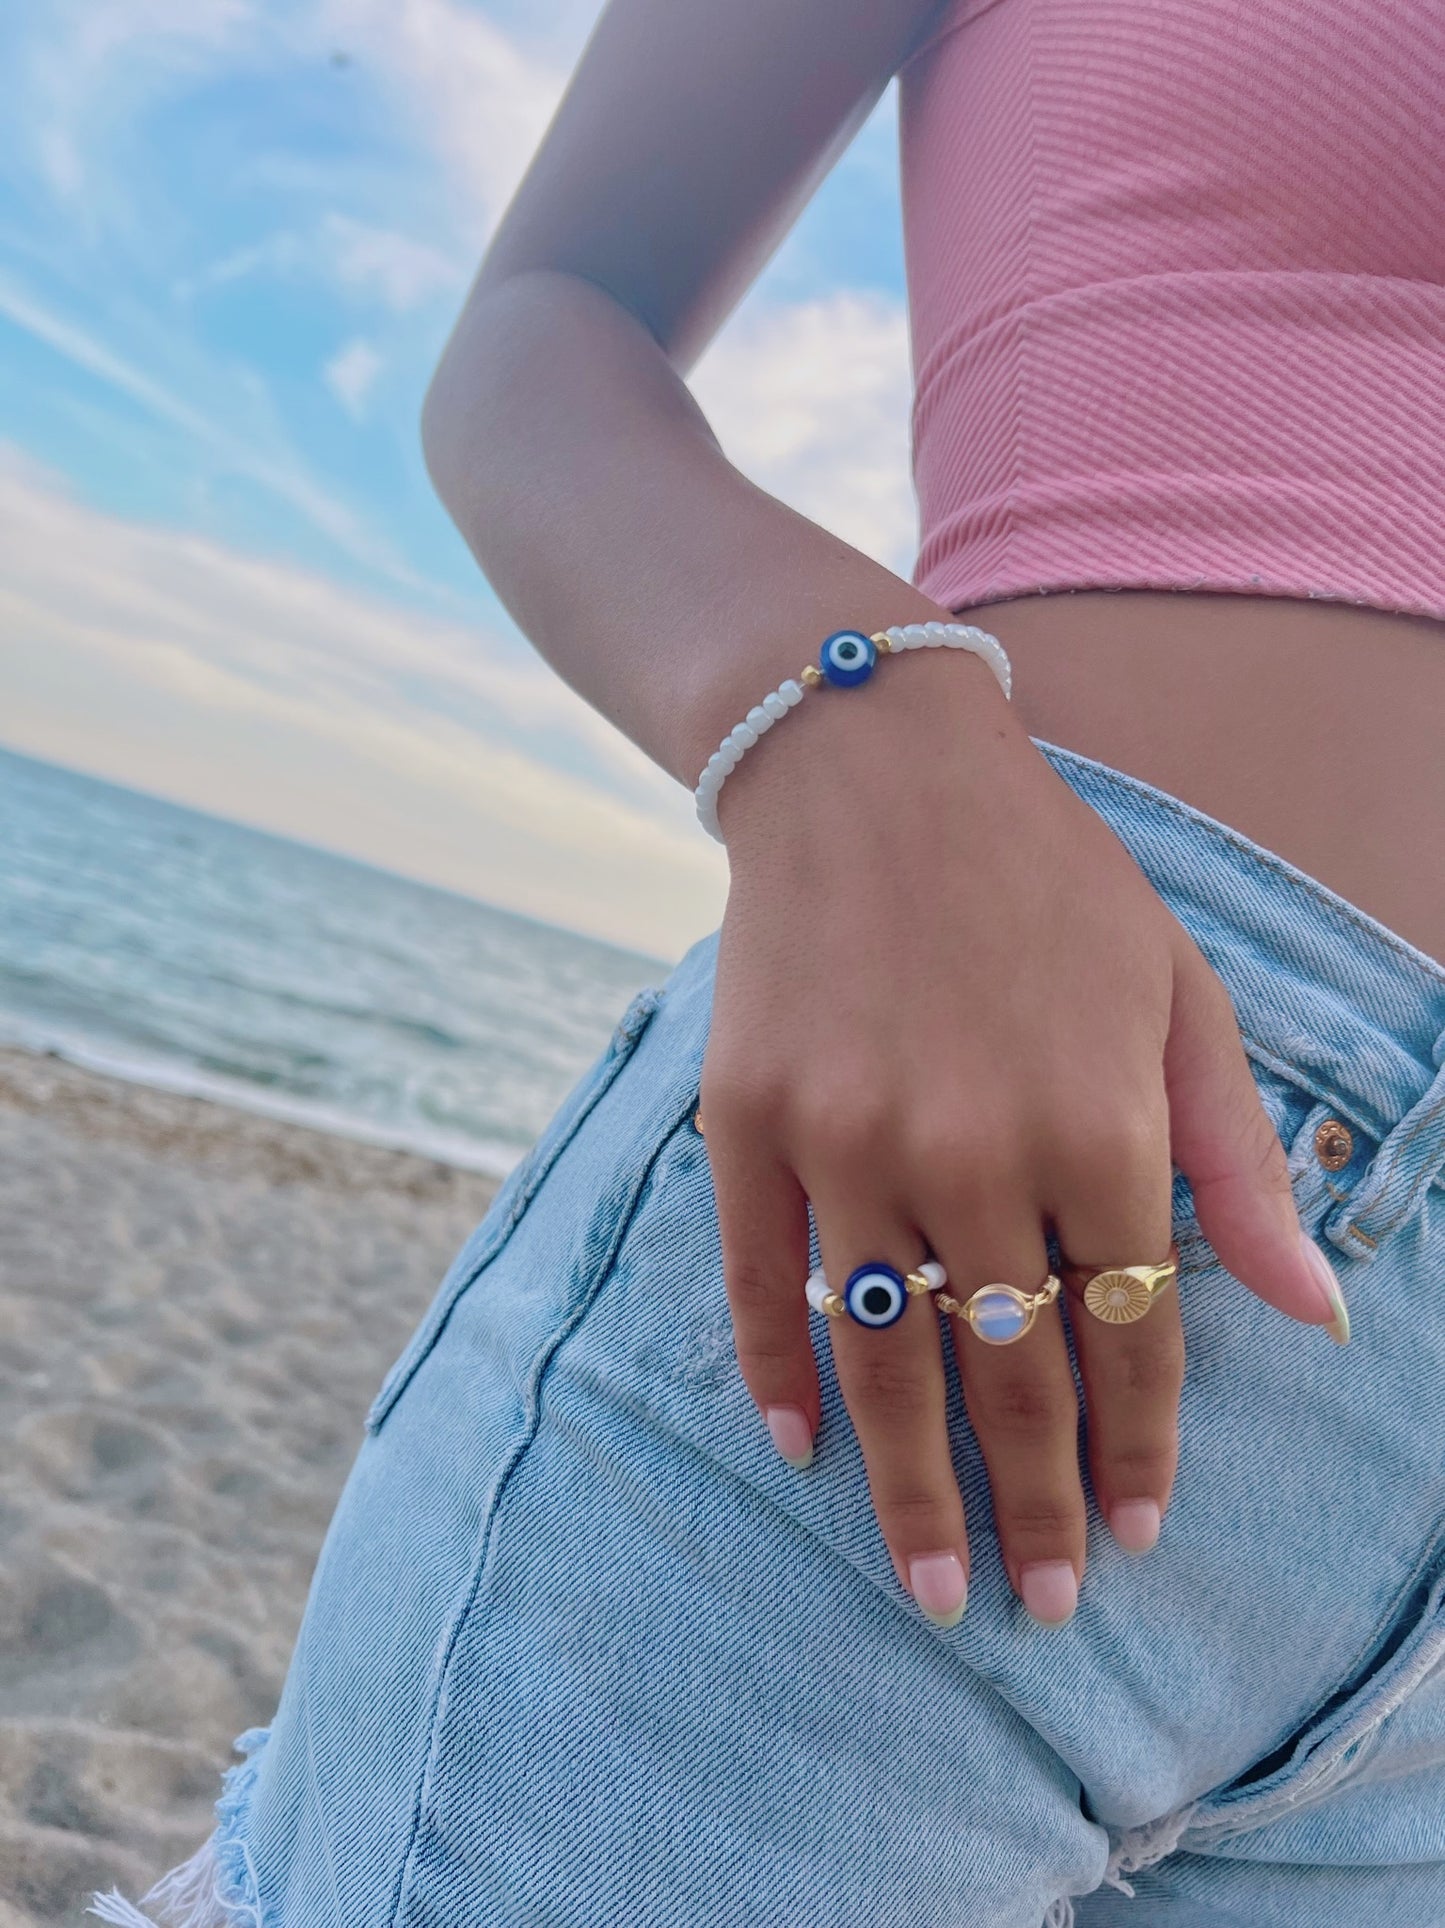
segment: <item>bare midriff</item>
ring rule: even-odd
[[[1145,591],[1080,591],[1033,595],[956,612],[999,636],[1014,662],[1014,704],[1030,735],[1105,762],[1178,797],[1299,867],[1435,960],[1445,960],[1445,622],[1340,604],[1253,596]]]

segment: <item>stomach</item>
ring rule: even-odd
[[[1321,882],[1438,963],[1445,952],[1445,622],[1338,603],[1215,593],[1080,590],[1035,594],[954,611],[999,636],[1015,665],[1014,704],[1031,735],[1133,774],[1230,826]]]

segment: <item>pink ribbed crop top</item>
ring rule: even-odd
[[[899,74],[903,216],[914,373],[913,456],[922,530],[913,582],[950,609],[1060,588],[1164,588],[1321,598],[1445,618],[1445,0],[954,0]]]

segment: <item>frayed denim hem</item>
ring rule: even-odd
[[[116,1891],[94,1895],[87,1913],[119,1928],[264,1928],[257,1886],[246,1843],[245,1828],[262,1750],[269,1730],[254,1729],[240,1736],[233,1746],[248,1758],[227,1771],[216,1808],[217,1826],[192,1858],[163,1877],[135,1907]]]

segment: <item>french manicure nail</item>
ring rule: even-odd
[[[1342,1345],[1348,1343],[1351,1332],[1349,1314],[1335,1273],[1328,1260],[1315,1242],[1305,1234],[1301,1234],[1301,1248],[1312,1275],[1318,1286],[1331,1315],[1325,1329],[1336,1342]]]
[[[813,1435],[806,1416],[801,1409],[791,1406],[771,1406],[765,1410],[765,1420],[774,1444],[781,1457],[790,1465],[800,1470],[806,1468],[813,1458]]]
[[[1028,1563],[1020,1568],[1020,1587],[1024,1605],[1034,1619],[1045,1626],[1056,1627],[1065,1624],[1076,1610],[1078,1593],[1076,1578],[1071,1564],[1064,1561]]]
[[[957,1554],[950,1550],[913,1557],[908,1566],[908,1585],[920,1609],[931,1622],[945,1628],[956,1625],[965,1611],[968,1588],[963,1566]]]
[[[1123,1550],[1137,1556],[1149,1551],[1157,1542],[1161,1528],[1160,1508],[1153,1499],[1136,1499],[1117,1503],[1107,1516],[1112,1535]]]

